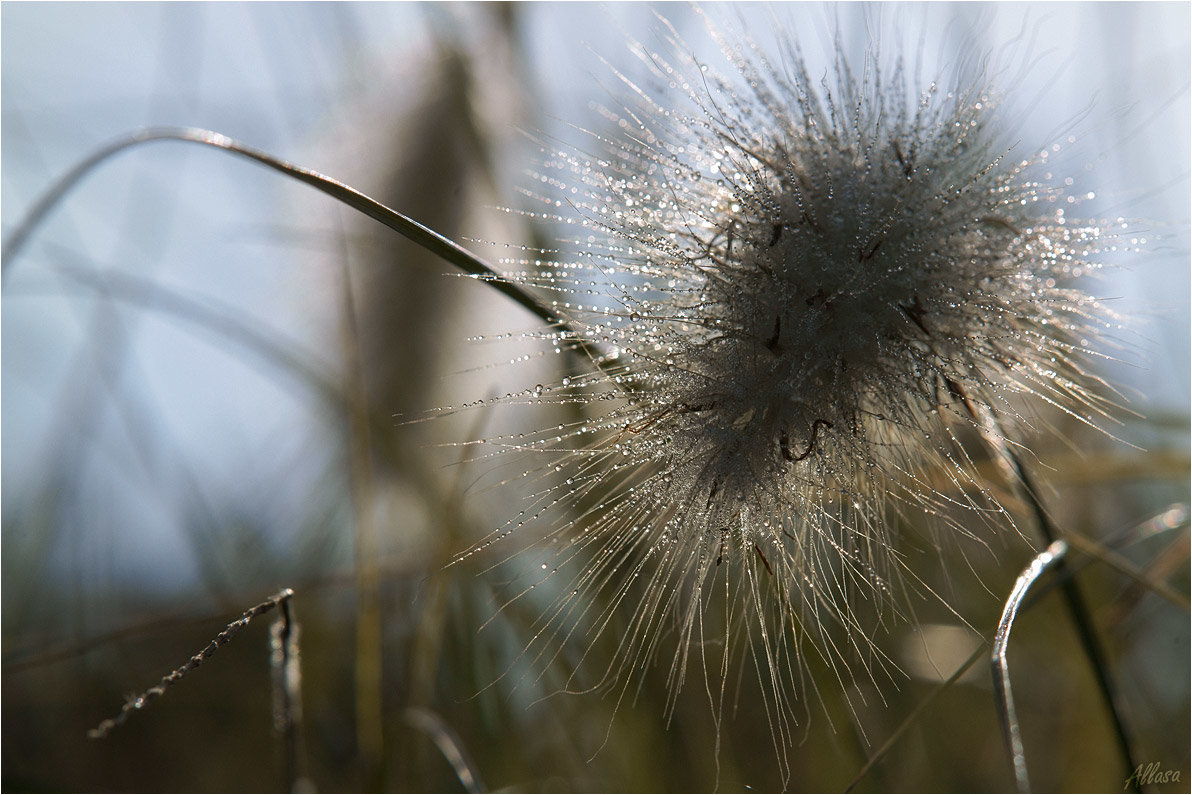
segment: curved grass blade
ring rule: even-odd
[[[582,352],[593,362],[600,362],[599,353],[586,342],[579,333],[527,292],[507,281],[486,262],[449,239],[341,182],[318,172],[288,162],[216,132],[199,128],[162,127],[145,129],[105,145],[80,162],[59,179],[34,205],[27,215],[7,237],[0,251],[0,272],[6,276],[16,258],[35,230],[72,189],[95,168],[123,151],[156,141],[173,141],[195,143],[245,157],[293,179],[309,185],[390,228],[466,273],[481,280],[551,326],[559,329],[567,346]]]
[[[1017,580],[1005,605],[995,638],[991,658],[994,689],[997,695],[1004,738],[1010,753],[1018,791],[1023,793],[1031,791],[1021,734],[1015,711],[1006,656],[1006,650],[1012,625],[1021,604],[1032,584],[1052,565],[1058,565],[1069,548],[1064,541],[1055,541],[1043,552],[1036,556]]]

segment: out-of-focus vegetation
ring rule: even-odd
[[[557,356],[508,365],[533,318],[413,245],[298,186],[216,154],[157,145],[109,164],[73,193],[17,261],[3,263],[3,789],[8,790],[281,790],[296,783],[272,723],[267,617],[252,624],[155,703],[99,742],[86,732],[201,648],[243,610],[285,587],[293,588],[302,664],[300,783],[322,790],[460,791],[465,767],[484,789],[649,791],[772,790],[784,786],[767,722],[748,674],[719,734],[699,675],[691,675],[667,719],[667,656],[624,701],[595,688],[619,632],[573,641],[551,662],[520,658],[550,594],[508,604],[520,565],[481,555],[446,564],[525,507],[526,487],[460,442],[520,427],[545,427],[564,419],[517,406],[455,414],[426,412],[559,379]],[[536,147],[518,131],[566,133],[558,118],[601,131],[577,96],[604,102],[599,58],[582,59],[596,77],[560,89],[547,72],[582,58],[577,25],[614,65],[626,47],[613,15],[649,44],[649,9],[575,10],[546,4],[359,9],[352,6],[103,6],[81,10],[4,6],[4,233],[56,175],[113,135],[150,122],[207,126],[339,178],[490,258],[525,255],[520,246],[552,247],[553,228],[494,208],[518,207]],[[1059,416],[1047,418],[1058,432],[1027,440],[1058,526],[1114,549],[1116,558],[1077,547],[1071,558],[1123,692],[1138,758],[1189,783],[1189,561],[1187,509],[1189,486],[1187,401],[1151,406],[1149,383],[1171,390],[1187,352],[1186,303],[1174,338],[1127,340],[1126,360],[1160,357],[1129,391],[1121,442]],[[822,671],[789,757],[791,790],[842,790],[910,715],[915,718],[856,785],[859,790],[1004,790],[1013,786],[984,655],[955,685],[939,686],[981,644],[957,616],[988,637],[1031,550],[1014,532],[968,549],[950,539],[941,553],[914,527],[904,527],[908,563],[956,612],[928,603],[879,642],[901,672],[850,693],[850,711],[829,671]],[[1060,599],[1050,591],[1020,616],[1009,654],[1033,786],[1042,791],[1120,790],[1124,774],[1103,704]],[[1138,126],[1160,122],[1185,130],[1175,173],[1159,168],[1098,212],[1152,217],[1165,238],[1148,267],[1186,270],[1189,222],[1186,121],[1188,74],[1152,96],[1131,97],[1131,82],[1091,75],[1088,94],[1127,112],[1101,113],[1087,162],[1118,145],[1150,151]],[[1087,9],[1098,47],[1165,18],[1161,9]],[[1169,62],[1187,69],[1187,38],[1148,53],[1123,49],[1145,75]],[[819,11],[818,42],[840,23],[844,40],[863,37],[862,14]],[[1179,300],[1144,293],[1141,304],[1166,319]],[[689,8],[666,10],[681,30],[700,29]],[[1130,152],[1095,170],[1135,173]],[[510,344],[466,342],[471,335],[513,333]],[[1064,28],[1042,17],[1025,23],[1047,37]],[[382,48],[379,25],[405,31]],[[1023,535],[1033,532],[1025,508],[1017,513]]]

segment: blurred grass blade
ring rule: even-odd
[[[452,767],[466,791],[470,793],[482,793],[486,790],[473,764],[467,756],[456,734],[437,714],[423,708],[412,708],[405,711],[405,719],[408,724],[424,732],[429,736]]]
[[[60,263],[53,266],[52,270],[101,294],[179,318],[236,343],[289,373],[299,381],[305,383],[335,409],[342,409],[345,401],[342,390],[317,367],[280,340],[270,336],[261,329],[238,318],[233,311],[208,306],[181,295],[152,281],[132,274],[113,271],[101,273],[76,265]]]
[[[1073,547],[1095,559],[1099,560],[1132,580],[1134,584],[1161,597],[1184,612],[1192,611],[1188,596],[1180,592],[1154,574],[1143,570],[1106,546],[1097,542],[1074,533],[1069,533],[1066,538]],[[1178,559],[1186,560],[1186,556]]]
[[[847,793],[853,791],[864,777],[893,747],[911,726],[915,724],[927,708],[936,698],[953,685],[975,664],[986,651],[988,642],[984,642],[943,682],[938,685],[934,690],[920,701],[855,775],[843,791]]]

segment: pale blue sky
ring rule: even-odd
[[[188,542],[178,534],[173,496],[187,478],[201,478],[206,493],[241,501],[276,482],[267,473],[281,461],[305,462],[331,423],[301,387],[259,359],[230,353],[226,344],[157,313],[109,310],[50,266],[132,272],[188,295],[225,304],[316,358],[330,356],[308,309],[326,283],[294,277],[304,244],[294,230],[327,229],[331,220],[295,217],[296,208],[327,208],[306,198],[306,189],[214,153],[160,144],[119,157],[87,181],[47,223],[5,280],[3,308],[3,494],[5,514],[46,477],[55,458],[72,457],[78,478],[70,484],[83,514],[115,530],[73,547],[59,562],[68,568],[105,557],[112,572],[140,573],[176,585],[195,576]],[[452,30],[466,48],[489,47],[485,10],[464,5],[7,3],[2,8],[2,224],[7,233],[52,178],[110,138],[148,124],[204,126],[349,181],[370,173],[366,141],[375,141],[386,96],[399,108],[435,53],[431,31]],[[1142,395],[1133,403],[1143,414],[1187,410],[1189,376],[1189,6],[1185,4],[1065,4],[846,7],[837,12],[845,42],[868,40],[864,21],[885,31],[883,46],[899,46],[896,30],[926,29],[934,47],[979,14],[988,49],[997,53],[1019,34],[1041,57],[1023,85],[1004,86],[1023,107],[1023,141],[1070,129],[1082,136],[1068,162],[1099,195],[1088,211],[1143,219],[1166,239],[1105,283],[1125,314],[1144,320],[1131,344],[1147,356],[1141,367],[1117,368],[1114,377]],[[543,99],[532,125],[566,138],[568,122],[594,123],[589,105],[617,83],[600,58],[632,70],[624,30],[651,45],[649,6],[523,5],[528,70]],[[780,7],[784,29],[796,31],[810,61],[822,58],[834,13],[817,6]],[[317,486],[318,466],[292,468],[288,493],[276,493],[278,525],[301,513],[301,496]],[[176,450],[180,461],[140,461],[129,438],[142,431]],[[765,46],[772,33],[766,12],[742,6],[744,23]],[[523,167],[524,148],[498,164],[510,197]],[[98,406],[82,442],[63,413]],[[667,8],[685,30],[697,31],[684,5]],[[498,135],[517,139],[516,123],[505,123]],[[114,339],[118,361],[103,358]]]

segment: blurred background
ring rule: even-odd
[[[550,427],[558,409],[434,411],[559,380],[565,363],[520,338],[537,321],[488,288],[316,192],[232,156],[182,143],[155,143],[121,154],[74,189],[4,272],[2,314],[3,790],[160,791],[313,789],[455,791],[471,788],[561,791],[841,790],[981,640],[954,615],[925,603],[918,627],[898,623],[880,643],[902,673],[881,692],[826,697],[808,708],[784,779],[758,702],[746,688],[718,738],[703,686],[691,681],[666,720],[666,664],[646,673],[635,700],[558,692],[583,656],[611,660],[617,633],[535,665],[519,656],[549,595],[500,608],[515,572],[483,554],[445,565],[525,507],[527,487],[496,477],[462,443],[505,429]],[[643,4],[8,4],[1,9],[2,227],[6,237],[52,181],[102,144],[145,125],[202,126],[342,180],[494,261],[533,258],[525,247],[556,249],[561,231],[517,213],[542,141],[591,146],[579,128],[613,136],[598,110],[645,71],[629,43],[665,50],[653,7]],[[1189,770],[1189,7],[1185,4],[734,6],[710,11],[772,50],[776,36],[797,36],[813,75],[829,68],[834,31],[856,63],[870,42],[919,54],[942,75],[974,37],[1016,78],[1005,88],[1025,153],[1062,139],[1055,174],[1074,176],[1085,216],[1131,219],[1124,253],[1094,289],[1127,319],[1105,373],[1128,408],[1110,437],[1053,417],[1062,436],[1029,440],[1057,523],[1112,548],[1117,557],[1076,555],[1080,581],[1122,687],[1139,759],[1177,772],[1186,791]],[[1010,657],[1033,782],[1038,790],[1121,791],[1123,775],[1105,712],[1061,601],[1049,594],[1020,617]],[[861,790],[1004,790],[1013,787],[984,659],[934,699],[855,785]],[[272,727],[267,619],[263,617],[150,708],[99,742],[86,732],[205,645],[230,620],[283,587],[294,588],[303,670],[302,744],[292,765]],[[960,565],[928,549],[916,569],[974,628],[987,633],[1031,551],[1017,537],[968,552]],[[721,64],[693,7],[661,8],[702,59]]]

